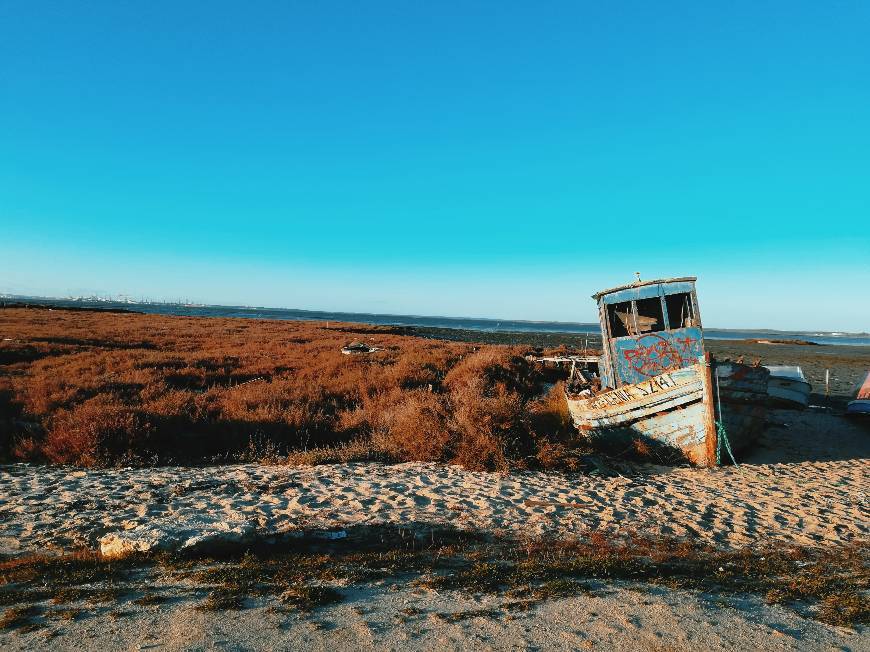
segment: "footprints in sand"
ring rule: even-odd
[[[723,545],[742,545],[759,539],[799,544],[844,542],[868,536],[870,513],[863,493],[870,477],[870,460],[857,459],[818,463],[749,464],[712,471],[681,468],[610,479],[579,474],[519,473],[507,476],[431,464],[412,463],[389,466],[363,463],[309,468],[268,467],[253,465],[196,468],[129,469],[113,471],[81,471],[20,465],[0,468],[0,494],[6,498],[0,521],[0,553],[67,545],[74,540],[94,547],[103,535],[163,537],[174,545],[211,536],[240,536],[244,533],[363,524],[433,522],[500,531],[574,534],[599,528],[643,531],[650,535],[692,536]]]

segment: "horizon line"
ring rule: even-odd
[[[505,318],[437,315],[422,315],[407,313],[393,313],[361,312],[341,310],[312,309],[291,307],[278,307],[225,304],[216,303],[176,302],[166,300],[132,299],[125,301],[114,298],[99,298],[96,294],[89,297],[63,297],[36,295],[22,295],[7,293],[0,293],[0,298],[11,299],[35,299],[43,301],[75,301],[106,302],[130,305],[160,305],[199,308],[229,308],[255,310],[283,310],[307,313],[329,313],[360,316],[407,317],[420,319],[469,320],[484,321],[497,323],[508,322],[523,324],[550,324],[600,327],[599,322],[581,322],[550,320],[536,320]],[[770,333],[803,334],[810,335],[815,334],[829,336],[870,336],[867,331],[833,331],[820,329],[790,330],[761,327],[723,328],[712,326],[703,326],[702,329],[731,332],[747,332],[758,331]]]

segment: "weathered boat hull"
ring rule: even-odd
[[[788,407],[795,407],[806,408],[809,403],[809,396],[811,391],[811,387],[808,383],[777,378],[771,378],[768,390],[771,403]]]
[[[852,415],[870,415],[870,400],[852,400],[847,405],[847,414]]]
[[[719,426],[723,426],[732,451],[737,453],[758,437],[764,425],[767,375],[767,370],[733,363],[721,364],[706,361],[702,358],[697,364],[660,374],[642,382],[624,386],[588,397],[567,395],[568,408],[574,423],[582,436],[612,442],[639,439],[654,446],[678,450],[694,465],[711,466],[717,464],[717,451],[725,442],[719,442]]]
[[[807,382],[802,370],[799,366],[765,366],[770,372],[768,387],[769,402],[774,405],[793,408],[806,408],[809,403],[809,398],[812,390],[811,385]]]
[[[766,368],[735,363],[722,363],[714,361],[713,388],[712,400],[715,401],[715,411],[718,422],[722,424],[732,451],[735,455],[747,448],[758,439],[764,429],[767,411],[769,372]]]

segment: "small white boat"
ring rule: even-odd
[[[870,415],[870,371],[868,371],[863,381],[858,387],[855,399],[847,404],[847,415]]]
[[[784,406],[804,408],[808,406],[811,388],[800,366],[774,365],[766,366],[770,373],[768,384],[768,393],[771,403],[779,404]]]

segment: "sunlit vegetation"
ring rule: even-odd
[[[454,462],[475,469],[507,469],[540,464],[557,465],[570,456],[561,442],[568,427],[559,389],[546,396],[545,377],[521,356],[526,348],[431,340],[408,335],[404,329],[344,324],[15,309],[0,310],[0,454],[4,459],[94,466],[247,461],[306,463],[365,460]],[[340,348],[356,339],[381,349],[371,354],[343,355]]]

